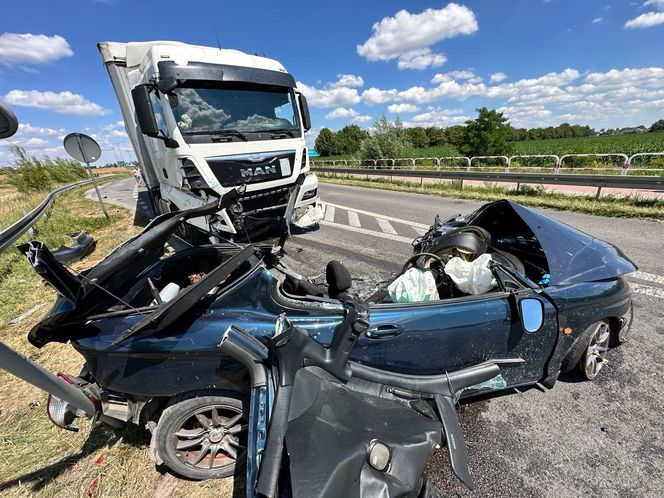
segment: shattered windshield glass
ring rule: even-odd
[[[222,134],[226,129],[244,133],[261,132],[269,132],[273,130],[287,130],[295,134],[299,132],[299,125],[297,117],[297,109],[294,103],[294,95],[291,89],[283,88],[276,90],[269,89],[182,87],[177,87],[168,97],[175,119],[183,135]]]

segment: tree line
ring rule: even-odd
[[[445,128],[437,127],[404,127],[398,116],[394,122],[383,116],[375,122],[370,133],[353,124],[348,125],[336,132],[324,127],[315,141],[315,148],[321,156],[356,155],[364,159],[377,159],[403,157],[412,149],[448,145],[454,146],[460,153],[467,156],[509,154],[513,149],[512,142],[529,140],[569,138],[593,136],[598,133],[588,126],[564,124],[555,127],[537,128],[513,128],[503,113],[483,107],[477,110],[478,114],[476,119],[466,121],[465,125],[456,125]],[[644,126],[612,130],[601,130],[602,134],[615,133],[631,133],[645,131],[664,131],[664,120],[658,120],[648,130]]]

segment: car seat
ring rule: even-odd
[[[349,272],[343,264],[338,261],[333,260],[328,263],[326,269],[326,278],[328,285],[328,294],[330,298],[337,299],[339,295],[349,290],[352,286],[352,279]]]

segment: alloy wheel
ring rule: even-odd
[[[241,410],[234,407],[223,405],[213,405],[200,408],[195,411],[184,416],[176,426],[177,430],[173,434],[172,442],[177,458],[187,466],[202,470],[217,471],[234,464],[238,460],[242,459],[246,451],[246,445],[247,423]]]
[[[595,378],[606,362],[606,357],[609,347],[610,335],[611,337],[609,325],[605,322],[600,322],[591,336],[586,349],[581,366],[586,379],[591,380]]]

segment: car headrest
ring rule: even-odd
[[[350,274],[346,268],[342,263],[333,260],[328,263],[326,269],[326,278],[329,288],[328,293],[331,298],[336,298],[341,293],[349,290],[352,286],[352,280]]]

